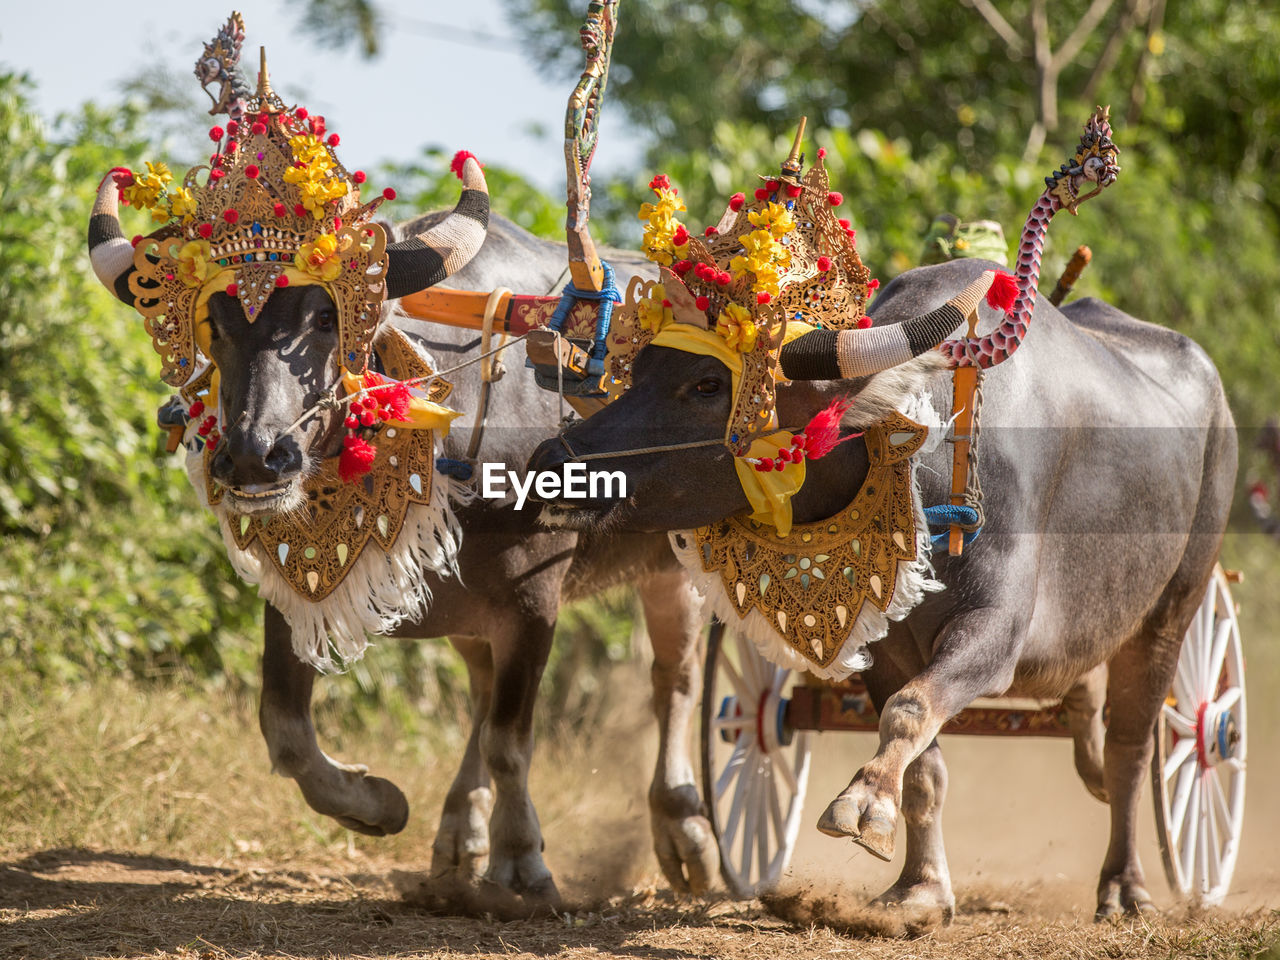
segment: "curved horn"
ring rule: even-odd
[[[134,247],[124,236],[118,216],[119,191],[113,176],[117,173],[128,173],[128,169],[116,167],[100,183],[88,226],[88,245],[91,264],[96,276],[111,293],[124,303],[133,306],[135,298],[129,289],[128,278],[133,269]]]
[[[828,380],[866,377],[901,364],[937,346],[976,309],[980,301],[992,287],[997,275],[995,271],[984,271],[982,275],[944,305],[928,313],[886,326],[844,330],[815,330],[783,346],[779,359],[784,377],[791,380]]]
[[[388,246],[387,297],[396,298],[433,286],[464,267],[477,253],[485,239],[489,215],[489,197],[484,176],[478,163],[473,157],[467,157],[460,173],[463,184],[462,194],[452,213],[433,227],[414,237]]]

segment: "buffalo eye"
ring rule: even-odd
[[[707,396],[712,396],[718,394],[722,387],[722,382],[717,378],[709,377],[703,379],[697,383],[695,388],[700,395]]]
[[[326,331],[331,330],[334,326],[336,322],[336,311],[332,308],[326,308],[319,311],[316,316],[316,326],[319,330]]]

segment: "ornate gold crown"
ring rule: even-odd
[[[288,285],[291,267],[296,279],[325,284],[338,310],[339,361],[357,374],[366,368],[383,298],[404,296],[437,283],[469,261],[483,242],[488,220],[488,195],[480,165],[464,150],[455,157],[453,168],[463,182],[462,197],[451,215],[417,236],[389,245],[383,228],[371,220],[379,204],[396,196],[390,188],[366,204],[359,200],[363,171],[349,172],[336,156],[339,136],[326,130],[324,118],[284,104],[271,88],[263,51],[256,93],[245,100],[234,66],[244,25],[235,14],[197,65],[198,80],[223,84],[214,108],[226,107],[232,119],[208,132],[216,148],[208,164],[191,168],[178,185],[166,165],[147,162],[145,173],[118,168],[100,185],[89,228],[90,257],[96,274],[108,289],[140,312],[162,362],[162,379],[178,387],[190,379],[199,365],[196,326],[201,306],[213,292],[224,291],[238,298],[250,323],[258,319],[274,289]],[[118,220],[119,199],[149,213],[161,226],[149,235],[125,241]]]
[[[751,202],[742,193],[734,194],[717,226],[707,228],[703,238],[692,237],[674,215],[686,208],[664,175],[649,183],[658,199],[641,207],[640,216],[645,221],[645,255],[660,265],[660,282],[631,281],[624,304],[614,312],[607,368],[615,396],[629,388],[633,359],[668,323],[677,322],[720,333],[728,346],[742,355],[743,369],[725,439],[740,455],[772,421],[778,355],[788,322],[835,330],[868,326],[865,305],[877,285],[857,253],[853,228],[835,212],[844,197],[831,189],[821,149],[816,164],[802,177],[804,120],[778,176],[764,177]]]

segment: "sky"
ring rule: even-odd
[[[49,120],[87,100],[118,101],[123,83],[149,66],[165,66],[180,84],[188,85],[193,115],[214,123],[207,113],[210,103],[191,72],[196,58],[233,9],[241,10],[247,29],[241,64],[256,78],[259,45],[266,45],[272,84],[286,101],[299,103],[326,117],[328,127],[342,136],[341,158],[349,169],[372,168],[381,160],[405,161],[417,157],[424,146],[471,150],[482,160],[517,170],[557,195],[564,189],[563,120],[566,102],[579,73],[567,69],[555,77],[543,76],[513,38],[500,0],[379,0],[389,25],[378,58],[364,61],[356,51],[325,50],[299,28],[299,8],[278,0],[229,0],[226,6],[179,1],[166,4],[108,4],[98,0],[41,0],[8,5],[0,27],[0,68],[26,72],[35,83],[34,103]],[[593,169],[602,174],[632,167],[642,143],[617,110],[606,104],[601,125],[601,142]],[[576,47],[576,33],[565,40]]]

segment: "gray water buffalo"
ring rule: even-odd
[[[1031,287],[1035,325],[1015,359],[989,372],[984,381],[980,474],[985,496],[985,527],[960,556],[934,553],[936,575],[943,585],[869,648],[873,663],[862,673],[880,714],[880,747],[818,820],[823,833],[851,838],[882,858],[891,856],[899,813],[906,822],[906,858],[900,877],[880,902],[941,907],[948,915],[955,905],[940,827],[948,776],[936,738],[940,726],[979,696],[1065,697],[1078,733],[1076,765],[1091,792],[1111,803],[1111,834],[1098,888],[1097,916],[1152,909],[1134,839],[1138,800],[1152,751],[1152,727],[1175,673],[1180,644],[1214,567],[1229,508],[1236,467],[1236,438],[1219,377],[1205,353],[1189,339],[1089,298],[1056,310]],[[573,456],[597,456],[594,467],[626,472],[628,499],[553,502],[548,515],[577,530],[671,531],[708,525],[750,510],[725,445],[613,458],[608,453],[722,437],[731,402],[730,373],[718,359],[651,344],[635,359],[630,390],[599,414],[541,445],[529,468],[557,470]],[[799,428],[838,395],[852,399],[844,432],[874,417],[859,398],[901,399],[924,392],[945,421],[951,409],[950,379],[935,352],[884,373],[852,380],[798,381],[778,385],[779,422]],[[969,259],[910,271],[888,284],[870,311],[876,331],[933,311],[993,265]],[[848,505],[868,472],[864,441],[855,438],[807,465],[807,479],[793,501],[796,523],[825,519]],[[944,446],[925,456],[918,474],[923,505],[948,503],[951,451]],[[1110,703],[1103,745],[1103,695]]]
[[[542,855],[544,842],[527,786],[535,698],[561,604],[623,582],[639,590],[654,651],[654,708],[662,739],[649,797],[655,853],[676,890],[700,892],[710,884],[716,864],[715,838],[701,810],[687,743],[700,675],[695,596],[661,535],[600,535],[548,529],[536,521],[536,509],[517,510],[513,502],[476,499],[454,508],[462,538],[454,575],[427,574],[430,608],[420,622],[401,624],[396,636],[449,637],[468,665],[475,721],[463,761],[446,799],[433,850],[432,875],[473,879],[481,876],[522,897],[524,906],[555,905],[559,895]],[[305,482],[322,461],[341,452],[344,412],[328,410],[302,423],[302,415],[339,380],[335,305],[322,286],[278,289],[252,323],[238,298],[219,291],[208,298],[212,356],[221,372],[220,405],[228,429],[209,467],[240,515],[266,515],[298,507]],[[397,832],[407,824],[408,804],[399,788],[360,765],[336,762],[318,747],[310,710],[315,669],[296,655],[292,629],[279,609],[266,604],[260,723],[275,771],[295,779],[309,805],[351,829],[374,836]],[[550,291],[567,263],[565,245],[538,240],[502,217],[494,217],[477,255],[448,281],[463,288]],[[561,414],[556,396],[536,387],[533,377],[518,369],[493,387],[479,459],[521,468],[540,439],[556,431]],[[132,252],[120,229],[111,178],[102,185],[90,229],[91,257],[103,283],[126,302]],[[408,334],[440,370],[479,355],[479,334],[400,316],[390,305],[375,344],[394,328]],[[450,375],[455,403],[470,413],[457,422],[443,453],[450,458],[465,457],[480,385],[480,366],[472,364]],[[434,228],[456,239],[458,211],[430,216],[409,227],[410,239]],[[649,266],[637,257],[613,259],[622,282]],[[427,248],[411,239],[399,247],[415,254]],[[522,347],[508,353],[510,366],[522,363]]]

